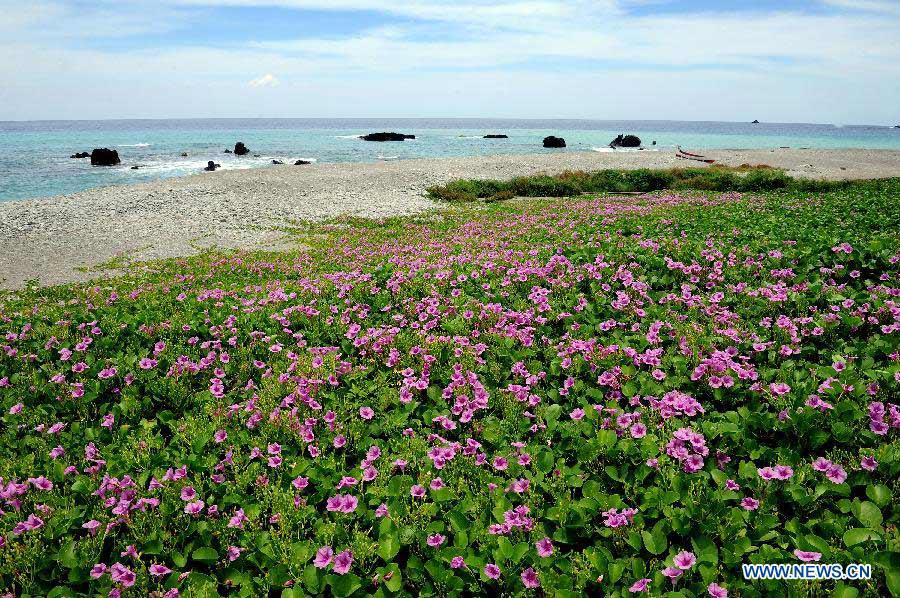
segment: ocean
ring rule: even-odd
[[[809,124],[759,124],[724,122],[549,120],[459,119],[194,119],[190,120],[129,120],[0,122],[0,201],[66,194],[103,186],[135,183],[202,172],[208,160],[214,160],[225,169],[271,167],[273,158],[290,164],[299,159],[334,163],[423,158],[572,151],[608,151],[607,144],[619,133],[637,134],[649,150],[669,151],[676,145],[694,149],[737,149],[786,147],[900,149],[900,129],[881,126],[844,126]],[[123,163],[116,167],[91,167],[89,159],[71,159],[69,155],[102,147],[117,149]],[[357,136],[379,131],[393,131],[417,135],[415,140],[382,143],[361,141]],[[552,134],[567,139],[567,149],[543,149],[542,139]],[[224,153],[225,148],[232,148],[237,141],[245,142],[252,154],[242,157]],[[507,134],[509,139],[483,139],[484,134]]]

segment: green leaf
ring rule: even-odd
[[[847,531],[843,536],[843,541],[846,546],[849,547],[868,541],[877,540],[881,540],[881,535],[877,532],[872,530],[861,528],[854,528]]]
[[[880,507],[883,507],[889,504],[891,499],[891,492],[889,488],[883,485],[877,485],[869,484],[866,489],[866,493],[867,497]]]
[[[327,583],[331,588],[335,595],[339,597],[346,597],[351,595],[362,586],[360,578],[353,574],[349,574],[342,575],[329,575],[325,578]]]
[[[390,563],[399,551],[401,546],[400,541],[396,533],[388,533],[379,538],[377,553],[384,561]]]
[[[667,540],[665,534],[659,532],[655,526],[652,532],[644,531],[640,534],[644,542],[644,545],[649,552],[654,555],[659,555],[666,551],[668,547]]]
[[[881,528],[880,527],[883,521],[882,513],[874,503],[867,501],[863,501],[859,506],[859,513],[856,515],[860,522],[867,527],[873,529]]]
[[[214,562],[218,559],[218,555],[217,551],[212,548],[208,547],[203,547],[195,550],[191,555],[193,560],[210,563]]]

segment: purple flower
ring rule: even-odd
[[[337,555],[334,559],[333,570],[336,573],[340,575],[346,574],[350,569],[353,562],[353,558],[352,554],[349,550],[345,550]]]
[[[166,575],[172,572],[172,570],[165,566],[160,564],[152,564],[149,568],[149,573],[154,576],[161,576]]]
[[[793,554],[800,560],[804,562],[817,562],[821,559],[822,555],[821,553],[808,551],[804,551],[796,549]]]
[[[878,467],[878,462],[873,458],[875,457],[867,456],[861,459],[860,464],[863,469],[869,471],[873,471]]]
[[[549,537],[546,537],[536,542],[536,547],[538,554],[541,558],[545,558],[550,556],[554,553],[554,548],[552,543]]]
[[[758,509],[760,502],[750,497],[746,497],[741,500],[741,505],[745,510],[752,511]]]
[[[707,589],[709,594],[713,598],[727,598],[728,594],[727,590],[723,587],[715,583],[710,583]]]
[[[313,562],[314,566],[321,569],[327,567],[331,562],[334,554],[332,548],[329,546],[322,546],[317,551]]]
[[[498,579],[501,575],[501,570],[497,565],[492,563],[487,563],[484,568],[484,574],[489,578],[494,579]]]
[[[540,582],[539,582],[537,574],[533,568],[530,567],[522,571],[521,576],[522,581],[525,587],[532,589],[540,587]]]
[[[691,552],[687,551],[682,551],[675,556],[673,560],[674,564],[681,570],[687,570],[691,568],[696,563],[696,559],[695,555]]]
[[[649,578],[643,578],[638,580],[629,588],[629,592],[633,593],[637,593],[642,592],[646,590],[651,581]]]
[[[425,496],[426,492],[424,487],[420,485],[415,485],[411,487],[410,493],[412,497],[417,498],[421,498]]]
[[[427,538],[427,545],[433,547],[438,547],[442,545],[446,541],[446,537],[440,534],[435,534],[431,535]]]

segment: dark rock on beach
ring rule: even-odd
[[[205,171],[212,172],[216,170],[218,168],[222,166],[218,164],[217,164],[213,161],[208,161],[208,164],[206,168],[204,168]]]
[[[484,135],[483,139],[507,139],[509,135],[503,134],[487,134],[489,135]]]
[[[360,137],[360,139],[367,141],[379,142],[396,141],[403,141],[407,139],[415,139],[415,135],[411,135],[392,132],[382,132],[380,133],[371,133]]]
[[[285,163],[282,161],[273,159],[272,162],[273,165],[282,165]]]
[[[565,139],[553,136],[549,136],[543,139],[543,148],[566,148],[566,143]]]
[[[92,150],[90,157],[92,166],[112,166],[120,164],[121,162],[117,151],[106,148],[100,148]]]
[[[300,159],[296,161],[295,160],[294,165],[308,165],[313,163],[310,161]]]
[[[137,165],[135,165],[129,168],[132,170],[138,170],[140,167]]]
[[[250,151],[244,144],[243,142],[237,142],[234,148],[234,154],[240,156],[248,154]]]
[[[87,152],[80,152],[74,154],[70,156],[70,158],[75,159],[80,159],[89,158],[91,157],[91,153]]]
[[[639,147],[641,146],[641,142],[640,138],[634,135],[627,135],[619,134],[609,145],[609,147],[614,148],[623,147],[628,148]]]

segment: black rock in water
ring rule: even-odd
[[[758,120],[754,120],[750,123],[753,124],[760,124],[760,121]]]
[[[224,153],[229,154],[233,153],[231,149],[226,148],[224,151]]]
[[[221,166],[213,161],[208,161],[208,165],[207,166],[204,170],[209,172],[213,172],[214,171]]]
[[[133,170],[138,170],[139,168],[139,166],[137,165],[133,166],[129,168]]]
[[[549,136],[543,139],[543,147],[548,148],[565,148],[566,144],[565,139],[553,136]]]
[[[295,161],[294,165],[308,165],[313,163],[310,161],[300,159],[296,161]]]
[[[489,135],[484,135],[483,139],[507,139],[509,135],[503,134],[487,134]]]
[[[104,148],[99,148],[93,150],[90,156],[92,166],[112,166],[120,164],[121,162],[117,151]]]
[[[415,135],[411,135],[392,132],[382,132],[380,133],[372,133],[360,137],[360,139],[367,141],[381,142],[392,141],[403,141],[407,139],[416,139]]]
[[[91,153],[87,152],[80,152],[74,154],[70,156],[70,158],[75,159],[80,159],[89,158],[91,157]]]
[[[625,135],[619,134],[608,146],[613,148],[624,147],[640,147],[641,143],[640,138],[634,135]]]
[[[285,163],[281,161],[273,159],[272,162],[273,165],[282,165]]]
[[[240,156],[248,154],[250,151],[244,144],[243,142],[237,142],[234,148],[234,154]]]
[[[181,157],[188,157],[188,153],[186,152],[182,152],[181,155]]]

